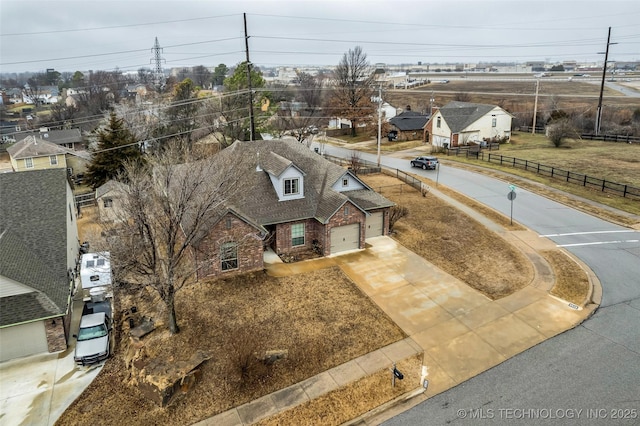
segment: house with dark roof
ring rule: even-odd
[[[18,142],[29,136],[33,136],[39,140],[43,140],[60,146],[74,150],[79,149],[83,147],[83,140],[81,130],[76,128],[74,129],[50,130],[46,128],[42,128],[38,132],[28,133],[20,133],[15,135],[16,142]]]
[[[272,249],[276,254],[294,257],[313,252],[326,256],[349,250],[364,249],[366,238],[389,234],[389,210],[393,203],[374,191],[349,170],[330,162],[304,145],[294,141],[270,140],[255,142],[236,142],[216,155],[212,161],[228,165],[236,155],[251,160],[244,162],[246,170],[236,170],[243,188],[225,202],[224,210],[211,225],[208,231],[193,243],[199,277],[263,269],[264,249]],[[209,262],[212,257],[220,260],[216,262]]]
[[[395,133],[395,140],[399,140],[403,141],[420,139],[423,135],[423,130],[425,125],[429,118],[429,115],[421,114],[411,110],[410,106],[407,106],[407,109],[389,120],[391,127],[390,133]]]
[[[483,141],[510,140],[511,132],[512,115],[498,106],[492,105],[453,101],[435,111],[424,127],[425,140],[437,147],[454,147],[472,144],[482,144]]]
[[[0,361],[46,352],[65,351],[70,334],[71,308],[71,299],[74,281],[73,274],[79,254],[76,209],[65,169],[46,169],[23,173],[5,173],[0,175]]]

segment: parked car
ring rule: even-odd
[[[81,318],[79,331],[77,335],[74,335],[77,339],[74,355],[74,360],[76,364],[84,366],[94,364],[107,359],[110,355],[110,340],[112,328],[110,317],[104,312],[97,312],[84,315]]]
[[[435,170],[439,161],[436,157],[428,156],[419,156],[412,160],[411,161],[411,167],[420,167],[423,169],[431,169]]]

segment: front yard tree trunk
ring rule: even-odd
[[[175,334],[179,333],[179,328],[177,322],[175,310],[175,307],[173,298],[171,298],[171,300],[167,302],[168,317],[169,325],[169,329],[171,333],[171,334]]]

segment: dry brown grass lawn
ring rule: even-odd
[[[278,426],[282,425],[313,426],[317,425],[330,426],[336,426],[355,418],[367,412],[373,407],[379,406],[395,398],[416,388],[416,383],[419,383],[422,363],[422,354],[402,361],[397,364],[397,369],[405,374],[403,381],[396,380],[396,386],[392,387],[390,370],[383,370],[366,377],[356,382],[336,390],[286,411],[256,423],[255,426]]]
[[[493,299],[497,299],[508,295],[530,283],[534,276],[533,268],[524,254],[516,249],[499,236],[468,216],[431,194],[424,197],[416,190],[406,185],[400,186],[401,181],[389,176],[380,174],[363,176],[363,180],[372,187],[380,190],[384,196],[409,210],[409,216],[402,219],[395,225],[393,237],[406,247],[418,254],[423,258]]]
[[[203,378],[189,394],[179,398],[164,410],[143,397],[136,388],[127,384],[128,376],[124,365],[122,344],[95,380],[61,417],[58,424],[78,425],[95,423],[97,418],[101,424],[190,424],[298,382],[347,361],[404,338],[403,332],[361,292],[338,267],[282,278],[272,278],[261,272],[230,279],[197,283],[177,294],[177,311],[181,332],[175,336],[169,336],[162,325],[163,319],[156,299],[150,296],[120,299],[120,312],[135,303],[139,312],[158,320],[159,329],[144,339],[148,355],[169,361],[188,358],[197,349],[209,351],[213,358],[203,366]],[[268,368],[257,362],[252,362],[245,377],[241,376],[239,358],[257,352],[288,349],[288,358]],[[127,339],[128,326],[121,324],[123,340]]]
[[[582,305],[587,296],[589,288],[589,282],[585,271],[581,269],[577,263],[559,250],[547,251],[540,252],[543,256],[552,267],[555,277],[555,284],[551,291],[551,294],[578,305]]]

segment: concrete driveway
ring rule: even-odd
[[[367,250],[336,257],[336,262],[351,279],[424,350],[424,363],[429,381],[428,395],[437,394],[485,371],[543,341],[575,326],[591,315],[596,306],[572,308],[569,303],[549,295],[548,290],[553,281],[542,262],[534,262],[536,277],[531,284],[509,296],[493,301],[387,237],[377,237],[366,240],[369,246]],[[530,247],[528,255],[535,251],[528,243],[538,244],[540,238],[528,239],[525,232],[519,239],[521,245]]]
[[[104,363],[89,367],[80,367],[75,365],[73,358],[76,339],[72,339],[71,346],[64,352],[49,354],[40,354],[0,363],[0,425],[53,425],[70,404],[77,398],[98,374]],[[75,301],[71,329],[73,333],[77,333],[82,310],[82,301]]]

